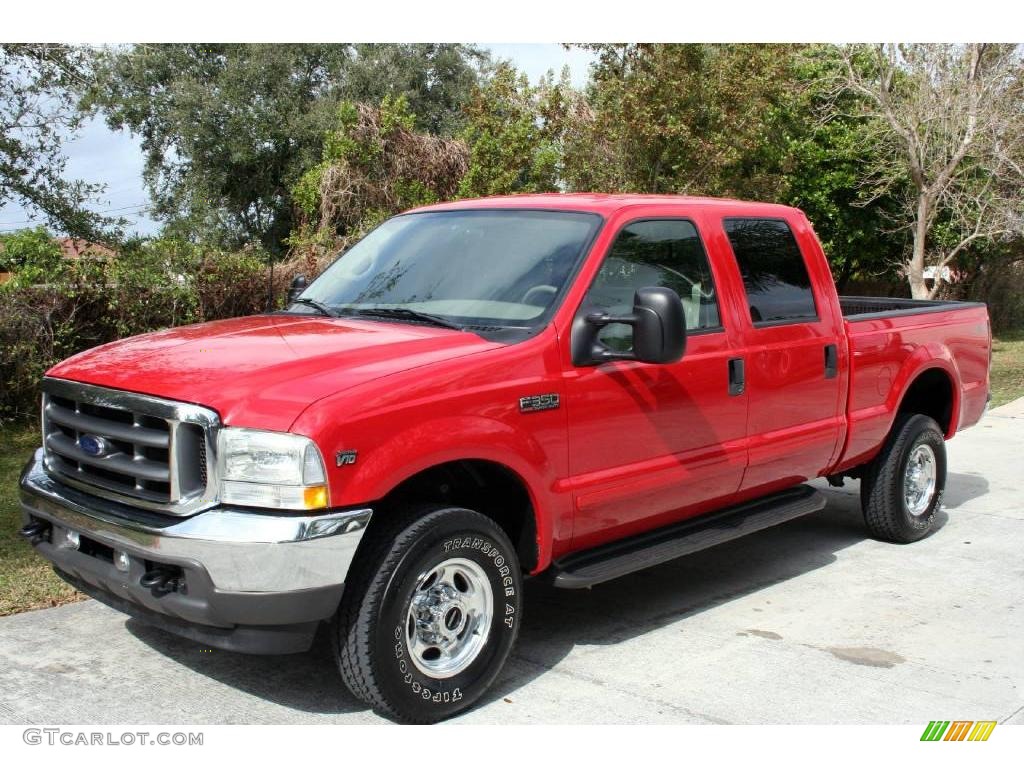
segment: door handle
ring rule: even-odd
[[[827,379],[835,378],[838,374],[838,353],[836,344],[827,344],[824,348],[824,355],[825,377]]]
[[[743,394],[745,387],[745,367],[743,358],[733,358],[728,360],[728,392],[730,396],[737,396]]]

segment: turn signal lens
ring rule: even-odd
[[[304,505],[306,509],[318,509],[328,507],[328,495],[326,486],[315,486],[305,488],[304,487],[303,494]]]

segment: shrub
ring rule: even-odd
[[[212,320],[264,312],[268,307],[268,263],[266,255],[253,251],[209,254],[199,262],[195,280],[200,320]]]
[[[8,284],[13,286],[47,282],[60,274],[63,265],[60,247],[43,226],[32,229],[23,229],[0,237],[0,272],[13,273],[13,280]]]
[[[200,321],[225,318],[261,312],[271,306],[280,307],[293,275],[301,271],[311,278],[320,270],[315,262],[298,261],[275,267],[272,286],[268,280],[267,255],[257,249],[235,252],[209,251],[179,240],[161,239],[132,245],[115,257],[104,261],[86,259],[65,263],[56,270],[50,269],[46,283],[16,281],[0,287],[0,421],[36,417],[38,410],[38,386],[45,371],[61,360],[81,350],[140,333]]]
[[[0,420],[34,417],[38,412],[38,386],[43,373],[56,362],[79,350],[108,340],[95,335],[95,328],[80,319],[93,313],[99,297],[80,294],[73,296],[61,289],[51,286],[26,286],[0,290]]]

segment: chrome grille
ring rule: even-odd
[[[212,504],[215,495],[214,460],[215,430],[219,423],[216,413],[200,406],[62,380],[46,378],[43,385],[42,428],[47,470],[67,482],[97,495],[142,507],[181,515],[190,514]]]

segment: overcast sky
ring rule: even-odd
[[[149,199],[142,183],[143,158],[136,138],[124,131],[114,132],[108,129],[102,120],[96,119],[86,124],[76,139],[66,145],[68,161],[64,176],[106,185],[106,192],[94,208],[125,218],[132,223],[132,230],[142,235],[154,234],[160,226],[146,214]],[[574,85],[581,85],[586,81],[589,65],[594,56],[589,52],[577,49],[567,50],[556,44],[484,44],[497,59],[509,59],[535,82],[550,69],[559,74],[563,66],[569,66]],[[8,204],[0,208],[0,231],[8,231],[43,223],[38,217],[33,222],[31,212],[18,205]]]

